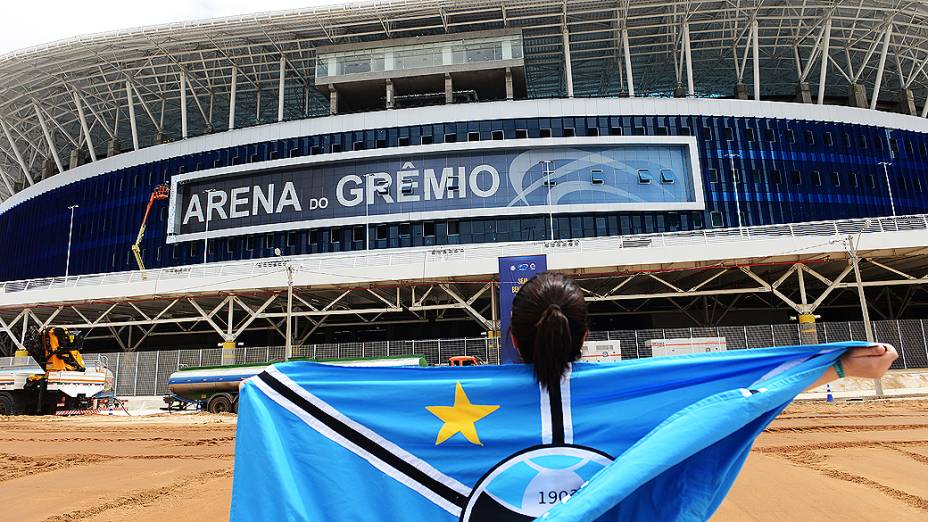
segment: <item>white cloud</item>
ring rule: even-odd
[[[50,0],[4,0],[0,17],[0,54],[78,35],[157,24],[253,13],[259,11],[271,11],[337,3],[344,3],[337,0],[262,0],[258,2],[251,0],[84,0],[72,1]]]

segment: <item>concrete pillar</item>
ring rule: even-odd
[[[221,360],[221,365],[231,365],[236,364],[235,355],[236,341],[225,341],[222,343]]]
[[[810,313],[806,313],[798,315],[800,344],[818,344],[817,328],[815,315]]]
[[[511,68],[507,67],[505,71],[505,84],[506,100],[513,100],[514,98],[513,84]]]
[[[734,97],[740,100],[748,100],[748,95],[746,86],[743,82],[739,82],[735,84]]]
[[[797,90],[796,101],[802,103],[812,103],[811,92],[810,86],[808,82],[799,82],[797,85]]]
[[[913,92],[909,89],[904,89],[898,93],[898,107],[897,109],[900,113],[914,116],[918,114],[915,105]]]
[[[330,114],[334,115],[338,114],[338,95],[337,91],[334,86],[335,85],[329,84],[330,106]]]
[[[453,104],[453,83],[452,78],[450,74],[446,73],[444,76],[445,103],[446,104]]]
[[[677,84],[674,90],[674,94],[673,94],[675,98],[685,98],[686,96],[686,89],[683,85],[682,83],[677,83]]]
[[[69,163],[69,169],[75,168],[81,164],[81,155],[79,149],[74,149],[70,152]]]
[[[121,152],[120,145],[119,141],[115,139],[110,139],[107,144],[107,157],[111,157],[116,155]]]
[[[868,108],[866,90],[864,85],[855,83],[849,84],[848,97],[848,103],[850,107],[864,108]]]
[[[386,109],[394,109],[394,87],[393,83],[391,79],[387,79],[386,82],[385,95],[386,105]]]

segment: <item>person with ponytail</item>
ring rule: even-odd
[[[536,379],[541,386],[548,389],[558,384],[571,363],[579,359],[588,331],[588,312],[583,293],[577,284],[562,274],[553,272],[546,272],[537,275],[524,284],[513,300],[510,332],[513,342],[525,363],[532,364]],[[874,344],[869,346],[850,349],[809,388],[814,388],[842,377],[881,378],[898,356],[896,349],[889,344]]]

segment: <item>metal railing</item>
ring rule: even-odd
[[[733,326],[663,329],[598,331],[590,333],[589,340],[619,340],[623,359],[645,358],[652,355],[648,341],[656,339],[704,337],[725,337],[728,350],[801,344],[798,324],[776,324],[772,325]],[[85,354],[84,359],[88,366],[95,364],[100,356],[108,357],[109,369],[114,372],[116,391],[120,395],[159,395],[167,392],[167,380],[171,373],[183,367],[220,365],[222,351],[218,348],[127,353]],[[499,351],[495,339],[479,338],[449,339],[316,344],[294,347],[294,357],[329,358],[351,358],[419,354],[424,355],[430,364],[446,363],[449,357],[461,355],[475,356],[485,363],[499,364]],[[889,320],[872,322],[876,341],[893,344],[901,354],[892,368],[901,369],[928,368],[928,338],[926,334],[927,320]],[[818,341],[822,343],[865,339],[863,322],[821,322],[817,326]],[[284,346],[238,347],[235,353],[235,364],[257,364],[283,361]],[[10,358],[0,358],[0,366],[11,363]]]
[[[928,213],[895,217],[865,218],[732,228],[559,240],[468,245],[451,245],[388,249],[370,252],[301,255],[288,257],[284,260],[272,258],[243,261],[211,263],[147,270],[144,275],[139,271],[130,271],[21,280],[0,283],[0,292],[19,292],[33,290],[112,285],[140,282],[227,276],[244,277],[284,271],[287,262],[297,271],[329,273],[346,269],[478,260],[551,251],[580,253],[611,251],[628,248],[652,248],[715,244],[719,243],[816,236],[841,236],[851,234],[923,230],[928,230]]]

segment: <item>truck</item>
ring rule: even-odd
[[[622,358],[620,340],[604,340],[602,341],[587,341],[582,345],[580,362],[603,362],[620,361]]]
[[[168,410],[184,409],[191,404],[202,406],[210,413],[237,413],[239,386],[243,381],[264,371],[271,363],[251,364],[196,367],[183,368],[171,374],[168,380],[168,395],[163,396]],[[424,355],[412,355],[347,359],[292,359],[344,366],[429,366]]]
[[[0,415],[43,414],[53,414],[68,411],[84,411],[94,406],[98,396],[112,390],[113,375],[105,366],[105,358],[101,358],[95,367],[89,368],[85,365],[81,353],[83,334],[60,327],[32,328],[24,340],[23,346],[26,350],[18,350],[13,357],[0,359]]]

